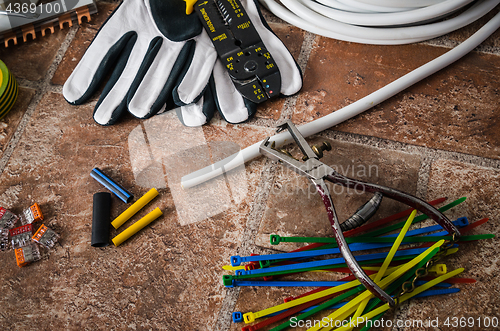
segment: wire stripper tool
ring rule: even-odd
[[[313,151],[299,131],[291,121],[287,120],[283,125],[279,126],[278,132],[287,129],[304,155],[303,162],[296,159],[290,154],[276,149],[273,144],[269,142],[270,138],[266,138],[260,146],[260,153],[275,161],[279,162],[293,171],[310,179],[315,186],[323,201],[340,251],[345,260],[348,267],[362,284],[377,297],[393,306],[395,305],[394,299],[376,284],[364,271],[359,265],[348,246],[343,234],[343,230],[339,222],[330,193],[326,185],[325,180],[356,190],[360,190],[389,198],[406,204],[424,213],[434,220],[456,239],[460,236],[460,232],[450,220],[432,205],[412,195],[387,187],[376,184],[364,182],[343,176],[327,165],[318,160],[323,154]],[[364,213],[364,205],[357,212],[363,211],[359,216],[365,221],[375,212],[371,207],[371,211]]]

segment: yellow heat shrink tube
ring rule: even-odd
[[[149,213],[138,221],[133,224],[125,230],[111,240],[115,246],[118,246],[153,221],[163,214],[159,208],[155,208],[152,212]]]
[[[140,210],[159,194],[155,188],[152,188],[138,200],[128,208],[121,214],[111,223],[114,228],[117,229],[122,225]]]

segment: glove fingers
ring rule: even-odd
[[[210,121],[214,114],[216,109],[212,91],[210,86],[207,86],[204,95],[196,102],[191,104],[178,107],[176,110],[177,115],[182,124],[186,126],[193,127],[200,126]]]
[[[128,110],[135,116],[139,118],[147,118],[159,112],[163,107],[172,93],[173,86],[174,86],[186,59],[190,58],[194,47],[194,42],[190,41],[186,43],[171,43],[165,40],[162,43],[160,38],[156,38],[157,42],[152,42],[135,78],[128,95]]]
[[[203,95],[211,75],[213,67],[217,58],[217,54],[207,34],[204,30],[201,35],[195,39],[196,41],[196,46],[192,58],[186,64],[179,77],[179,81],[173,91],[174,102],[178,105],[186,105],[195,102]]]
[[[130,41],[137,37],[134,21],[127,19],[131,12],[135,15],[148,15],[145,7],[141,1],[127,1],[119,6],[108,19],[103,27],[98,33],[90,45],[79,63],[63,86],[63,94],[66,100],[72,104],[82,104],[92,96],[114,66],[125,47],[128,47]]]
[[[126,101],[123,96],[113,95],[113,92],[117,92],[114,86],[121,76],[123,71],[126,67],[129,56],[133,49],[136,37],[127,40],[129,41],[124,46],[118,57],[113,57],[113,65],[114,67],[110,76],[104,88],[94,109],[93,115],[96,122],[102,125],[109,125],[114,123],[126,108]],[[112,100],[114,97],[117,102],[111,107],[109,107],[109,103],[105,100]]]
[[[110,78],[107,83],[96,105],[94,112],[94,118],[96,122],[102,125],[110,125],[117,121],[119,115],[127,108],[127,96],[144,60],[148,54],[148,50],[154,48],[159,43],[161,43],[161,39],[157,38],[153,39],[149,44],[149,39],[143,38],[137,38],[135,43],[130,42],[129,44],[121,54],[119,60],[115,63],[115,67]]]
[[[288,96],[296,93],[302,88],[302,74],[295,60],[281,40],[274,34],[263,18],[257,5],[255,0],[241,0],[244,2],[245,8],[253,23],[263,42],[275,61],[279,69],[281,77],[281,94]]]
[[[213,75],[213,79],[211,83],[214,96],[215,102],[220,113],[227,122],[232,123],[240,123],[246,121],[254,115],[257,109],[257,104],[254,103],[245,98],[237,91],[228,74],[225,68],[219,59],[214,66]]]

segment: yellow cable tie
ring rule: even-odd
[[[225,265],[221,268],[224,270],[229,271],[244,270],[244,266],[235,266]]]
[[[299,305],[313,300],[321,298],[325,296],[347,290],[356,286],[360,285],[360,283],[357,279],[348,283],[335,287],[328,289],[285,303],[272,307],[256,312],[249,312],[243,315],[245,323],[250,323],[254,321],[258,318],[266,316],[273,313]],[[444,242],[444,240],[441,240],[435,244],[431,247],[412,260],[401,266],[398,266],[396,272],[401,269],[403,273],[410,269],[424,258],[428,254],[435,248],[441,246]],[[371,274],[370,278],[374,278],[376,276]],[[405,268],[408,264],[409,268]],[[415,264],[411,262],[416,261]]]
[[[389,275],[380,282],[379,286],[383,289],[400,277],[409,270],[415,266],[421,261],[428,255],[437,252],[444,242],[444,240],[440,240],[425,251],[410,261],[403,265],[394,272]],[[371,298],[373,295],[370,291],[366,290],[366,291],[359,295],[348,303],[342,307],[338,309],[327,317],[329,321],[335,321],[335,318],[350,310],[353,306],[357,306],[359,303],[367,298]],[[327,326],[331,322],[323,322],[324,318],[322,322],[308,329],[308,331],[316,331],[322,328]],[[325,328],[325,330],[329,330],[332,328]]]
[[[400,303],[405,301],[440,283],[461,273],[464,271],[464,268],[460,268],[451,272],[436,278],[416,288],[412,292],[402,295],[399,300]],[[376,316],[390,309],[391,308],[388,304],[384,304],[362,316],[357,320],[352,322],[352,325],[346,325],[336,329],[333,331],[346,331],[353,327],[356,327],[366,322]]]
[[[458,252],[459,249],[457,248],[451,248],[447,250],[445,256],[451,255],[452,254],[456,254],[454,253]]]
[[[446,264],[436,264],[432,266],[428,269],[428,272],[436,273],[438,275],[443,275],[447,273],[447,268]]]
[[[393,258],[400,246],[407,232],[412,224],[414,218],[418,210],[413,210],[397,237],[388,254],[385,259],[374,280],[375,284],[379,282],[387,269]],[[352,319],[355,320],[362,315],[370,299],[366,299],[360,303]]]
[[[243,315],[244,320],[246,324],[251,323],[258,318],[263,317],[276,312],[296,306],[325,296],[347,290],[360,285],[361,284],[357,279],[348,283],[334,287],[300,298],[291,301],[272,307],[262,310],[258,312],[249,312]],[[373,278],[376,276],[371,274],[369,277]],[[389,272],[385,273],[389,275]]]

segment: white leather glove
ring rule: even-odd
[[[175,107],[172,103],[172,99],[178,107],[178,116],[184,124],[190,126],[202,125],[210,120],[217,108],[228,122],[239,123],[248,120],[256,111],[256,105],[241,96],[234,86],[226,71],[219,62],[215,49],[196,15],[186,15],[184,1],[174,0],[124,0],[103,25],[84,55],[82,59],[64,85],[62,94],[69,103],[78,105],[87,101],[109,75],[109,79],[95,107],[93,116],[96,122],[102,125],[109,125],[115,123],[126,108],[134,117],[145,118]],[[242,0],[244,5],[263,41],[275,60],[282,76],[281,94],[288,95],[296,93],[302,86],[301,74],[291,54],[265,23],[254,0]]]

